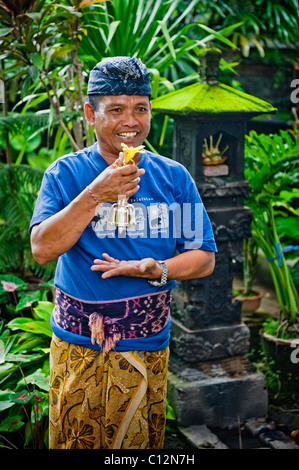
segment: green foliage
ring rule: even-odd
[[[36,263],[32,255],[28,230],[36,199],[41,183],[43,172],[37,168],[32,168],[27,165],[5,165],[0,163],[0,268],[0,272],[9,272],[18,274],[22,277],[31,273],[48,278],[52,277],[55,263],[51,263],[45,266],[41,266]]]
[[[214,39],[234,48],[234,44],[225,37],[228,31],[214,31],[204,25],[188,20],[194,8],[201,3],[197,0],[192,0],[184,9],[178,10],[182,0],[159,0],[116,0],[112,2],[105,2],[100,5],[96,5],[97,11],[103,13],[105,20],[100,23],[93,13],[88,13],[86,26],[87,32],[80,43],[79,52],[81,58],[86,65],[88,70],[104,57],[120,55],[136,56],[142,59],[149,69],[156,70],[162,75],[167,70],[171,73],[168,77],[172,82],[181,77],[197,74],[198,59],[197,55],[199,47]],[[189,33],[192,29],[196,31],[197,39],[191,39]],[[235,27],[230,25],[231,30]],[[102,16],[98,17],[102,20]]]
[[[174,85],[162,74],[168,69],[172,70],[171,75],[181,85],[184,81],[197,79],[196,69],[198,62],[196,55],[199,46],[216,37],[218,41],[234,47],[225,37],[226,32],[199,29],[200,25],[190,23],[187,19],[198,0],[193,0],[183,12],[178,13],[179,0],[171,1],[139,1],[117,0],[113,2],[76,2],[64,0],[58,3],[45,0],[30,0],[18,8],[12,1],[0,2],[0,48],[1,62],[0,77],[5,84],[7,98],[0,121],[0,146],[6,149],[5,158],[9,166],[0,165],[0,271],[15,272],[23,276],[29,272],[48,278],[52,276],[55,262],[42,267],[37,265],[31,254],[28,229],[43,171],[57,158],[68,151],[77,150],[93,142],[93,130],[88,128],[83,111],[88,73],[97,61],[108,55],[138,55],[151,70],[154,95],[174,89]],[[203,32],[199,40],[190,39],[187,34],[194,27]],[[167,117],[163,129],[163,136],[166,129]],[[32,169],[20,163],[29,163]],[[133,29],[127,26],[133,24]]]
[[[247,203],[253,213],[252,235],[256,243],[261,249],[269,263],[273,281],[283,316],[292,324],[298,321],[299,300],[296,288],[285,259],[287,255],[286,249],[290,246],[296,251],[296,243],[299,234],[298,219],[299,212],[294,203],[299,195],[297,187],[299,178],[298,167],[299,143],[299,132],[295,135],[286,131],[280,131],[280,133],[269,136],[257,133],[253,131],[246,137],[245,166],[245,176],[250,185],[250,197]]]
[[[22,447],[42,448],[47,445],[48,417],[49,365],[49,350],[52,333],[50,326],[50,317],[54,307],[53,303],[47,300],[48,289],[52,287],[52,283],[41,285],[41,289],[34,291],[28,291],[29,285],[16,276],[0,275],[1,288],[0,299],[3,306],[12,301],[10,296],[14,295],[14,307],[18,306],[14,312],[15,317],[6,324],[2,320],[0,328],[0,446],[11,447]],[[20,307],[20,303],[30,292],[34,294]],[[21,427],[24,434],[17,432]]]
[[[242,26],[232,35],[232,41],[240,47],[244,56],[248,57],[253,47],[255,47],[261,57],[265,56],[267,50],[272,49],[276,46],[278,42],[290,45],[296,45],[298,40],[299,5],[297,0],[245,0],[241,2],[237,0],[228,2],[224,0],[215,0],[212,2],[204,2],[206,6],[205,16],[211,27],[216,28],[220,23],[222,27],[237,22],[242,22]],[[204,11],[202,3],[198,10],[200,13]]]
[[[298,374],[294,374],[291,370],[286,371],[290,360],[290,349],[285,358],[285,367],[282,368],[278,366],[273,356],[267,353],[261,338],[260,329],[262,325],[264,329],[268,334],[276,335],[276,329],[282,326],[278,319],[269,318],[261,325],[250,326],[251,334],[251,350],[248,352],[247,356],[250,361],[266,378],[269,401],[270,408],[274,407],[281,406],[285,409],[299,409],[298,400],[298,388],[299,378]],[[276,352],[278,357],[279,352],[277,348]]]
[[[192,0],[184,10],[178,13],[181,0],[168,1],[128,0],[74,2],[70,0],[63,0],[59,3],[42,0],[30,0],[21,11],[0,2],[0,19],[3,25],[0,31],[0,52],[3,66],[0,76],[4,80],[7,90],[7,94],[14,103],[17,95],[20,101],[15,104],[14,109],[19,111],[22,119],[26,121],[27,129],[39,121],[43,124],[34,130],[35,134],[46,130],[49,135],[59,126],[67,137],[72,150],[76,150],[92,143],[94,137],[88,126],[83,112],[88,74],[91,68],[104,57],[115,55],[138,55],[152,72],[154,93],[166,92],[173,81],[183,84],[187,80],[197,80],[198,47],[213,39],[231,47],[236,46],[225,37],[239,25],[232,25],[216,32],[206,26],[188,21],[188,17],[200,0]],[[0,123],[0,129],[12,132],[18,127],[16,114],[7,109]],[[191,39],[188,34],[194,27],[197,31],[198,39]],[[24,145],[30,141],[24,136],[22,150],[27,151]],[[27,112],[38,110],[32,120]]]
[[[20,90],[21,101],[31,94],[30,101],[31,105],[41,103],[46,99],[50,105],[47,124],[50,130],[55,120],[66,134],[73,149],[83,148],[83,132],[88,144],[90,139],[87,123],[82,113],[84,104],[83,91],[82,86],[84,82],[82,72],[83,68],[78,58],[77,50],[80,39],[85,32],[84,25],[84,17],[92,2],[75,2],[64,0],[59,3],[42,0],[30,0],[21,11],[14,9],[13,5],[7,6],[7,2],[0,2],[0,19],[3,26],[0,30],[0,51],[4,66],[0,76],[8,84]]]
[[[258,254],[257,246],[253,237],[247,238],[249,239],[244,239],[243,244],[244,261],[243,262],[243,275],[244,289],[243,296],[252,296],[252,290],[255,271],[256,262]]]

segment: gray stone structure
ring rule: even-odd
[[[212,54],[214,70],[209,84],[208,54],[203,53],[201,72],[202,80],[195,84],[160,97],[152,102],[153,111],[170,115],[174,120],[174,159],[182,163],[194,178],[212,223],[218,250],[214,272],[210,277],[180,282],[174,292],[171,334],[171,353],[168,386],[168,396],[171,404],[174,408],[180,425],[206,425],[222,427],[234,427],[249,418],[263,416],[267,411],[268,402],[265,377],[257,372],[245,356],[249,348],[251,334],[241,318],[241,303],[233,301],[232,287],[233,279],[233,260],[243,260],[243,239],[250,236],[251,211],[243,205],[250,189],[244,177],[244,139],[247,121],[258,114],[275,112],[274,108],[268,103],[219,83],[215,77],[215,49]],[[218,165],[203,165],[202,155],[204,144],[212,135],[214,143],[222,134],[220,149],[228,146],[225,162]]]

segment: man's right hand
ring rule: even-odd
[[[118,200],[118,196],[123,194],[128,198],[130,197],[138,191],[139,187],[140,178],[145,172],[144,168],[139,169],[137,165],[133,164],[122,166],[123,158],[123,154],[121,151],[119,158],[111,165],[102,172],[89,186],[96,199],[100,202],[114,202]]]
[[[94,216],[96,208],[96,204],[87,189],[84,189],[71,203],[59,212],[48,218],[38,225],[33,226],[31,233],[31,240],[32,252],[35,259],[39,264],[44,264],[57,258],[71,248],[77,241],[86,227],[90,222]],[[112,165],[105,169],[89,186],[94,196],[100,203],[105,202],[113,202],[117,201],[119,195],[124,195],[128,198],[137,192],[139,188],[140,177],[145,173],[145,169],[139,169],[136,165],[130,164],[123,166],[115,167],[115,163],[122,165],[122,151],[118,160]]]

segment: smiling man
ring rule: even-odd
[[[85,114],[90,125],[94,125],[98,143],[105,156],[107,163],[114,163],[115,157],[122,150],[121,143],[125,143],[129,146],[137,147],[142,144],[148,135],[150,130],[150,112],[151,108],[149,98],[142,96],[128,95],[111,96],[107,95],[96,99],[98,101],[90,100],[94,104],[86,103],[85,108]]]
[[[167,375],[169,348],[171,291],[179,280],[206,276],[212,273],[216,248],[211,225],[193,180],[184,167],[171,159],[146,151],[135,156],[133,164],[122,166],[122,143],[134,147],[142,145],[149,134],[151,117],[149,72],[139,59],[123,57],[102,60],[90,73],[85,114],[89,124],[95,128],[96,141],[94,145],[58,159],[46,170],[30,226],[32,250],[35,259],[42,264],[58,258],[55,276],[56,296],[51,322],[53,330],[50,358],[51,376],[50,381],[49,448],[126,448],[135,449],[164,447]],[[109,223],[112,204],[117,201],[119,195],[125,195],[135,207],[137,225],[121,232]]]

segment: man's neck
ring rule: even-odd
[[[97,149],[102,158],[104,159],[109,166],[113,164],[118,157],[120,155],[118,155],[111,153],[105,151],[101,149],[99,144],[97,141]]]

